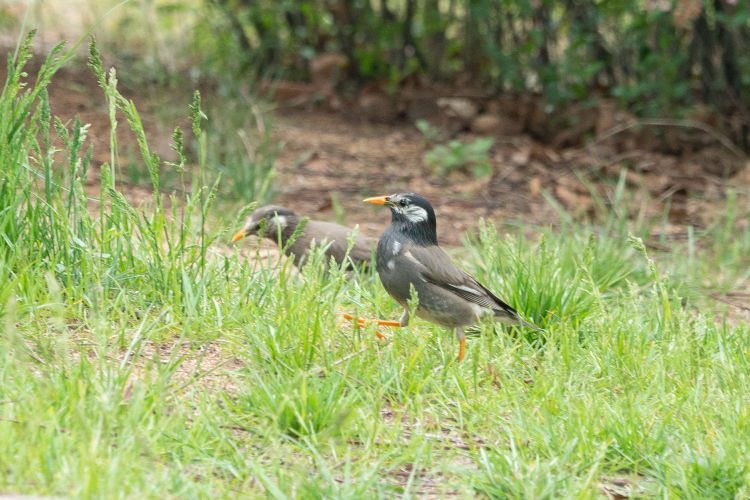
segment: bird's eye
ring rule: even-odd
[[[408,203],[407,200],[403,199],[399,201],[399,205],[402,207],[406,207]]]

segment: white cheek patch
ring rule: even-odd
[[[387,264],[388,269],[393,270],[395,267],[395,263],[393,259],[392,259],[388,261]]]
[[[415,205],[408,205],[403,212],[404,216],[412,223],[418,223],[423,222],[427,220],[427,214],[426,210],[419,206]]]
[[[252,217],[248,217],[248,218],[244,227],[245,232],[246,231],[251,229],[251,228],[255,227],[256,223],[254,219]]]
[[[269,223],[274,227],[278,226],[280,230],[282,230],[286,228],[288,223],[287,218],[284,216],[276,216],[271,219],[270,219]]]

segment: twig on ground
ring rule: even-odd
[[[452,446],[454,448],[466,450],[471,450],[477,448],[484,448],[486,446],[482,440],[474,442],[468,442],[461,439],[437,434],[425,433],[420,435],[428,439],[445,442],[445,441],[449,442]],[[411,438],[413,435],[412,431],[408,430],[404,430],[403,432],[406,437]]]
[[[25,424],[26,422],[17,419],[0,417],[0,421],[3,421],[18,424]],[[61,427],[57,427],[57,429],[61,432],[66,433],[69,431],[65,428]],[[45,429],[49,428],[47,425],[43,424],[37,424],[39,428]]]
[[[743,310],[750,312],[750,307],[744,305],[730,300],[725,296],[720,295],[716,293],[711,293],[709,296],[716,300],[732,306],[737,308]],[[743,296],[740,294],[733,294],[736,296]],[[728,294],[726,295],[732,296],[732,294]]]
[[[728,137],[709,125],[700,121],[689,119],[640,119],[631,121],[625,124],[614,127],[597,137],[587,145],[587,149],[600,143],[607,139],[632,128],[647,126],[654,127],[677,127],[697,129],[705,133],[713,138],[730,151],[741,160],[745,160],[747,157]]]
[[[360,354],[361,354],[367,350],[367,347],[363,347],[363,348],[356,352],[350,354],[332,363],[332,366],[336,366]]]
[[[336,372],[345,377],[359,384],[359,385],[366,386],[367,384],[361,380],[358,379],[350,375],[347,375],[340,371],[341,370],[336,370]]]
[[[180,392],[185,389],[191,385],[195,382],[207,376],[216,371],[223,366],[234,359],[230,358],[222,361],[215,366],[209,369],[199,373],[194,374],[184,383],[178,387],[174,387],[170,389],[170,393],[172,394]]]

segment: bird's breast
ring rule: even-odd
[[[409,280],[407,276],[409,269],[399,266],[399,261],[404,246],[403,242],[399,241],[390,231],[386,231],[378,242],[376,253],[376,269],[386,290],[398,300],[403,293],[404,286],[408,295],[409,284]]]

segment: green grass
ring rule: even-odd
[[[0,492],[100,498],[292,497],[331,498],[419,497],[426,494],[512,498],[596,498],[622,480],[640,497],[725,498],[748,496],[748,413],[750,328],[706,296],[747,286],[750,231],[742,221],[749,208],[746,192],[732,194],[717,222],[661,255],[646,250],[641,241],[659,221],[629,222],[626,216],[605,210],[595,227],[564,219],[564,230],[538,229],[540,240],[502,234],[488,223],[456,256],[468,269],[547,331],[543,338],[485,323],[469,340],[466,361],[456,363],[457,343],[450,332],[419,320],[401,331],[387,331],[389,341],[376,340],[372,326],[360,331],[339,322],[343,310],[369,317],[394,317],[400,313],[374,277],[351,279],[334,267],[326,274],[319,252],[300,277],[287,262],[271,263],[236,252],[227,257],[220,251],[239,221],[214,204],[219,184],[202,185],[211,164],[199,153],[198,178],[190,178],[182,165],[166,164],[150,153],[134,106],[117,92],[115,74],[103,75],[94,49],[91,62],[112,116],[111,145],[117,144],[117,127],[131,126],[139,137],[140,159],[155,189],[153,201],[134,207],[119,190],[118,157],[103,167],[98,198],[82,191],[89,168],[82,124],[53,124],[44,88],[57,66],[51,56],[37,81],[22,89],[20,77],[30,38],[14,59],[0,101],[0,325]],[[165,168],[184,176],[185,194],[168,206],[158,188]],[[204,148],[200,98],[191,104],[192,136]],[[53,150],[54,137],[63,138],[64,150]],[[620,184],[617,203],[628,202]]]

